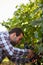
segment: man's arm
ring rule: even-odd
[[[25,55],[23,54],[27,51],[26,50],[17,48],[15,48],[11,45],[9,40],[8,37],[5,37],[7,36],[2,33],[0,36],[2,41],[2,47],[5,53],[8,57],[10,59],[14,62],[18,55],[20,56],[21,55]]]

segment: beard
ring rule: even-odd
[[[17,38],[18,37],[14,37],[14,40],[11,40],[10,43],[14,46],[18,45],[17,44],[16,40]]]
[[[18,45],[17,44],[17,43],[13,41],[9,42],[14,46]]]

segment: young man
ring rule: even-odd
[[[24,49],[21,49],[13,47],[13,45],[19,44],[22,39],[24,35],[23,31],[19,28],[15,28],[13,29],[9,32],[8,31],[4,32],[0,32],[0,63],[1,63],[3,59],[7,56],[11,61],[15,62],[15,58],[16,60],[18,55],[20,55],[18,56],[23,55],[28,51]]]

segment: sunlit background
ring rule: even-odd
[[[16,9],[17,8],[15,8],[17,4],[18,6],[23,3],[25,4],[29,2],[29,0],[0,0],[0,23],[4,21],[2,20],[7,21],[7,19],[12,17],[14,12]],[[6,31],[6,29],[3,25],[3,28],[1,24],[0,27],[0,31]]]
[[[23,3],[25,4],[28,3],[29,0],[0,0],[0,22],[4,21],[2,20],[7,20],[7,19],[12,17],[13,13],[16,9],[16,7],[15,9],[16,5],[19,5]]]

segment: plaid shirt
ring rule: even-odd
[[[9,33],[7,32],[0,32],[0,51],[2,49],[3,52],[4,50],[3,54],[1,54],[2,52],[0,54],[0,59],[2,55],[3,57],[4,52],[5,54],[8,58],[14,62],[15,60],[15,58],[16,60],[18,56],[21,56],[25,54],[26,52],[26,50],[13,47],[10,42]]]

